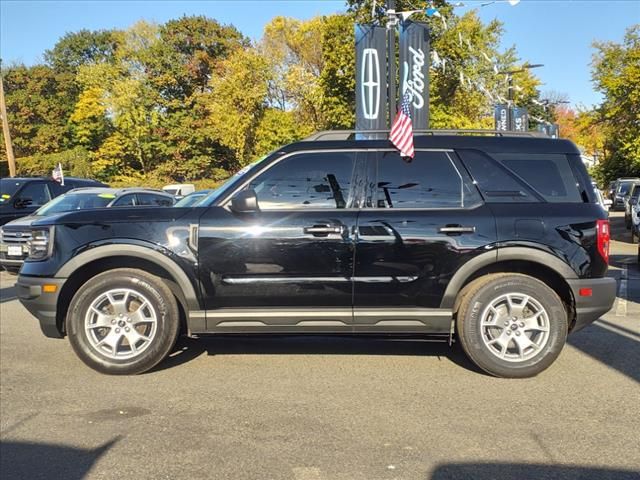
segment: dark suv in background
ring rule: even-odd
[[[62,214],[33,223],[29,256],[16,283],[20,300],[39,320],[42,331],[49,337],[68,337],[76,353],[88,366],[109,374],[136,374],[150,369],[170,353],[178,335],[270,333],[424,335],[444,341],[458,340],[471,360],[490,374],[503,377],[528,377],[543,371],[559,356],[568,334],[593,322],[610,309],[616,296],[616,280],[606,277],[609,247],[609,222],[597,199],[577,148],[569,141],[530,136],[504,136],[496,132],[429,132],[416,134],[414,161],[404,161],[386,140],[353,140],[353,132],[325,132],[282,148],[240,173],[193,208],[104,210]]]
[[[102,183],[94,180],[69,177],[65,178],[65,184],[63,185],[53,179],[44,177],[8,177],[0,179],[0,226],[12,220],[29,215],[54,198],[74,188],[87,187],[107,187]]]

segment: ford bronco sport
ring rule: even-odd
[[[138,208],[67,213],[33,223],[29,255],[17,282],[19,299],[38,319],[45,336],[68,337],[75,352],[90,367],[108,374],[134,374],[149,370],[170,353],[178,335],[273,333],[426,335],[446,341],[458,340],[471,360],[488,373],[502,377],[530,377],[546,369],[560,353],[568,335],[593,322],[610,309],[616,296],[616,280],[606,277],[610,237],[607,215],[598,202],[577,148],[570,141],[493,132],[426,131],[415,134],[416,157],[408,163],[384,140],[354,140],[352,132],[324,132],[280,149],[236,175],[196,207],[158,209]]]

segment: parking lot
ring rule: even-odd
[[[152,372],[134,377],[110,377],[93,372],[77,359],[67,341],[47,339],[40,332],[35,319],[15,300],[14,276],[0,274],[0,475],[3,479],[24,478],[96,479],[137,478],[342,480],[405,479],[615,479],[640,478],[640,274],[636,257],[637,251],[622,223],[621,213],[612,213],[611,275],[619,280],[618,298],[612,310],[598,322],[573,336],[557,362],[539,377],[525,380],[500,380],[481,373],[466,359],[459,348],[415,339],[365,339],[345,337],[228,337],[181,340],[175,353]]]

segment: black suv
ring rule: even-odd
[[[561,352],[568,334],[594,321],[611,308],[616,295],[616,280],[607,277],[610,223],[598,202],[577,148],[570,141],[527,136],[473,135],[450,132],[423,132],[415,136],[416,158],[407,163],[386,140],[353,140],[351,132],[325,132],[280,149],[236,175],[196,207],[159,209],[139,208],[68,213],[34,223],[29,256],[16,283],[20,301],[39,319],[42,331],[51,338],[68,335],[75,352],[89,367],[110,374],[135,374],[150,369],[170,353],[179,334],[271,333],[420,334],[451,342],[455,337],[477,366],[499,377],[531,377],[548,367]]]
[[[64,186],[51,178],[41,177],[6,177],[0,179],[0,226],[8,222],[31,214],[51,200],[74,188],[87,187],[107,187],[102,183],[94,180],[69,177],[64,179]]]

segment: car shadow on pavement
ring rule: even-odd
[[[468,360],[458,343],[450,347],[447,342],[427,340],[423,337],[395,337],[332,335],[282,335],[278,334],[264,335],[255,334],[253,335],[228,335],[206,336],[196,339],[185,337],[180,338],[170,356],[149,372],[155,372],[174,367],[189,362],[206,352],[209,355],[361,355],[404,356],[425,356],[445,358],[466,369],[480,374],[487,375]]]
[[[0,303],[4,303],[10,301],[11,301],[17,298],[17,290],[15,286],[10,286],[12,287],[1,288],[0,291]]]
[[[119,441],[121,437],[117,437],[95,449],[84,449],[52,444],[15,441],[0,441],[0,471],[3,480],[24,479],[34,480],[39,479],[54,479],[77,480],[83,479],[99,458],[109,450]]]
[[[635,480],[639,479],[640,471],[602,468],[587,466],[572,466],[539,464],[495,463],[460,463],[458,464],[446,464],[436,467],[431,476],[426,476],[427,480],[485,480],[506,479],[529,480],[553,479],[572,480]]]
[[[568,343],[585,354],[595,359],[640,383],[640,335],[630,330],[605,320],[599,321],[568,337]]]

